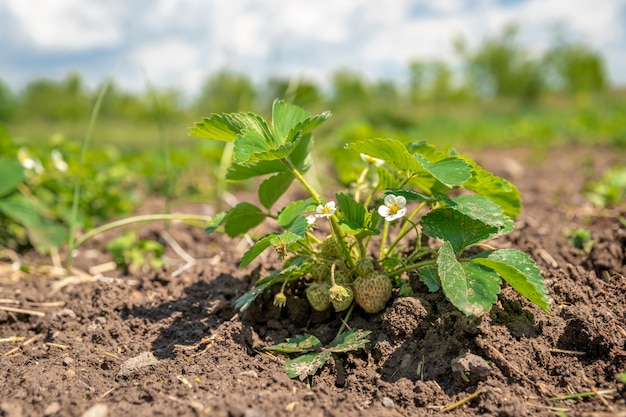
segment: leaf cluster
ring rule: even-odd
[[[289,355],[294,354],[299,355],[294,359],[287,361],[284,365],[284,369],[289,377],[303,380],[314,375],[330,358],[334,354],[343,353],[363,349],[369,341],[368,337],[371,331],[354,329],[340,334],[328,346],[323,346],[320,340],[312,335],[306,334],[287,339],[287,341],[282,343],[266,347],[265,349],[279,353]]]

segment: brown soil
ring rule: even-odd
[[[237,313],[233,302],[262,275],[277,265],[268,257],[247,270],[239,270],[236,263],[248,244],[181,225],[170,225],[168,232],[196,262],[176,276],[172,275],[185,261],[168,245],[169,267],[159,271],[104,272],[110,279],[85,279],[52,291],[60,284],[70,283],[42,267],[51,261],[23,253],[23,264],[40,264],[29,273],[15,272],[9,261],[0,262],[0,306],[31,310],[31,314],[0,309],[0,415],[10,417],[38,415],[89,416],[207,415],[212,416],[440,416],[444,408],[475,393],[474,397],[447,413],[456,416],[626,416],[626,384],[617,381],[614,374],[626,372],[626,227],[616,219],[616,212],[604,214],[589,210],[580,194],[586,175],[596,175],[625,156],[610,149],[572,147],[548,149],[543,156],[522,150],[490,151],[473,157],[485,167],[512,180],[521,190],[525,207],[514,232],[492,243],[499,247],[516,247],[532,255],[543,272],[551,299],[552,313],[545,313],[506,287],[492,313],[476,321],[460,316],[441,295],[418,290],[415,298],[392,298],[383,314],[369,315],[355,309],[348,326],[372,331],[367,349],[335,358],[308,383],[290,379],[281,368],[285,358],[268,355],[261,348],[307,332],[328,343],[342,324],[338,315],[311,313],[303,299],[292,298],[283,312],[272,306],[270,293],[243,314]],[[75,267],[86,271],[111,259],[102,249],[115,232],[97,237],[76,256]],[[589,229],[596,244],[588,255],[568,246],[563,232],[580,227]],[[165,225],[153,224],[140,229],[143,237],[160,238]],[[599,395],[556,401],[552,397],[589,392]],[[24,338],[12,343],[4,340],[13,336]],[[197,212],[208,207],[187,207]]]

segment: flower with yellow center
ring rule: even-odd
[[[335,203],[334,201],[330,201],[324,205],[320,204],[317,206],[315,215],[314,216],[318,218],[326,217],[330,217],[334,214],[336,210]]]
[[[373,157],[363,153],[360,153],[360,158],[365,162],[369,164],[377,167],[382,165],[384,164],[384,160],[376,158]]]
[[[406,205],[406,201],[405,197],[401,196],[397,196],[390,194],[384,198],[384,205],[381,205],[378,210],[378,213],[385,218],[386,221],[392,221],[404,216],[407,212]]]

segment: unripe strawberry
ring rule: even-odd
[[[347,271],[342,269],[336,269],[334,274],[335,282],[338,284],[346,285],[344,284],[350,284],[352,280],[351,274]]]
[[[374,270],[374,266],[371,258],[369,257],[365,257],[367,258],[359,258],[356,263],[355,266],[355,271],[356,275],[361,277],[369,274],[373,272]]]
[[[376,313],[383,310],[392,293],[393,286],[386,274],[378,272],[373,272],[368,275],[358,278],[353,284],[354,294],[357,304],[363,308],[367,313]]]
[[[328,236],[318,245],[318,249],[319,253],[322,258],[334,260],[335,259],[339,259],[341,256],[341,249],[339,245],[336,241],[333,236]]]
[[[345,291],[341,297],[336,297],[331,299],[331,302],[336,312],[340,312],[346,310],[352,303],[354,299],[354,293],[352,289],[348,286],[345,287],[341,287],[345,289]]]
[[[308,300],[313,309],[317,311],[323,311],[327,309],[330,305],[330,294],[329,287],[327,283],[322,283],[314,282],[308,286],[305,292]]]

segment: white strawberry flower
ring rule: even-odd
[[[316,213],[314,216],[317,218],[327,217],[331,217],[336,211],[336,205],[334,201],[330,201],[325,204],[326,205],[319,204],[316,209]]]
[[[33,171],[37,173],[43,173],[43,167],[39,159],[36,158],[31,155],[27,148],[23,147],[18,150],[17,158],[19,162],[25,169]]]
[[[68,164],[64,161],[62,153],[57,149],[53,149],[51,153],[51,157],[54,165],[57,170],[63,172],[67,171],[68,167]]]
[[[407,213],[406,205],[406,201],[405,197],[401,196],[397,196],[390,194],[384,198],[384,205],[381,205],[378,209],[378,213],[388,221],[392,221],[402,217]]]
[[[367,163],[377,167],[383,165],[385,161],[381,159],[375,158],[363,153],[360,153],[360,156],[363,161]]]

